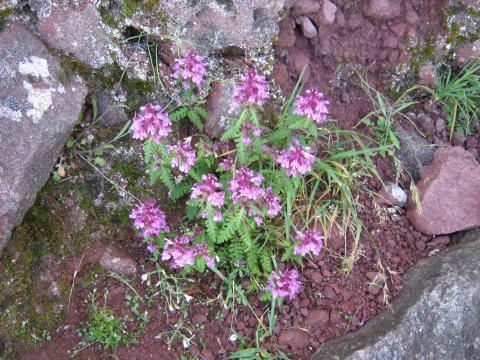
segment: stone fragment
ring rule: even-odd
[[[406,130],[400,127],[395,130],[395,133],[400,143],[400,150],[396,151],[396,155],[401,164],[410,175],[415,182],[420,178],[420,168],[425,165],[429,164],[432,160],[435,149],[430,143],[415,132]]]
[[[480,281],[480,232],[476,231],[469,234],[456,246],[431,258],[418,262],[406,274],[401,296],[393,302],[391,311],[386,311],[371,320],[361,329],[326,343],[319,348],[311,360],[374,360],[397,359],[453,360],[478,359],[480,332]]]
[[[435,87],[437,83],[436,78],[436,69],[434,64],[432,63],[428,63],[421,66],[419,72],[420,83],[427,86],[431,87]]]
[[[369,17],[375,20],[390,20],[397,17],[401,14],[401,2],[397,0],[369,0],[366,4],[364,10],[364,14]]]
[[[384,187],[380,191],[377,198],[379,203],[385,205],[403,207],[407,204],[407,194],[404,189],[401,188],[398,184],[392,183],[386,183]]]
[[[304,36],[308,38],[313,38],[317,36],[318,32],[316,27],[313,22],[309,17],[305,16],[301,16],[296,18],[296,22],[300,27]]]
[[[315,310],[310,310],[308,315],[306,319],[305,320],[305,325],[311,328],[316,328],[324,326],[328,324],[329,320],[329,311],[327,310],[322,309],[319,309]]]
[[[480,167],[472,154],[461,147],[441,147],[435,153],[433,163],[421,169],[421,179],[416,185],[418,189],[421,212],[417,211],[414,203],[410,200],[407,211],[407,217],[418,230],[429,235],[448,234],[480,227]]]
[[[104,250],[103,254],[99,261],[100,265],[105,269],[118,273],[125,276],[134,275],[137,271],[137,267],[135,262],[127,255],[118,249],[112,246],[106,246]]]
[[[8,240],[14,227],[20,223],[26,211],[33,203],[37,192],[47,180],[74,125],[83,105],[87,90],[78,77],[70,75],[70,79],[61,81],[63,77],[59,62],[51,56],[43,44],[39,41],[19,22],[8,22],[0,35],[0,75],[0,247],[0,252]]]
[[[215,138],[219,138],[227,129],[230,123],[230,119],[235,118],[239,113],[238,109],[236,110],[232,109],[231,104],[232,102],[233,86],[225,83],[213,83],[212,87],[207,99],[206,108],[209,114],[209,120],[205,125],[205,130],[210,137]]]
[[[309,343],[309,332],[296,328],[292,328],[283,331],[279,337],[279,344],[285,348],[296,349],[300,349],[306,347]]]
[[[323,18],[326,24],[333,24],[335,20],[337,10],[337,6],[334,4],[329,0],[324,0],[323,9]]]
[[[308,15],[313,14],[319,12],[321,8],[320,1],[316,0],[294,0],[293,3],[291,10],[293,15]]]

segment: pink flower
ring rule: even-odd
[[[267,214],[268,216],[273,217],[277,216],[281,209],[280,200],[280,198],[273,193],[271,187],[264,189],[264,191],[261,197],[261,202],[263,202],[267,208]]]
[[[151,243],[153,244],[149,244],[147,247],[147,250],[151,253],[153,253],[158,250],[158,246],[154,243]]]
[[[184,58],[175,60],[174,71],[174,78],[183,80],[183,86],[188,89],[190,86],[190,81],[197,86],[200,91],[202,85],[205,81],[206,69],[206,65],[202,57],[199,56],[192,51],[190,51]]]
[[[233,166],[234,162],[234,158],[231,156],[229,156],[225,158],[217,165],[225,171],[229,171]]]
[[[134,225],[137,229],[141,230],[141,233],[144,238],[153,237],[157,237],[162,231],[169,232],[170,229],[166,221],[165,215],[156,205],[155,200],[151,200],[139,205],[133,209],[130,215],[130,219],[134,219]]]
[[[249,69],[245,75],[242,78],[243,83],[234,87],[233,92],[233,96],[232,107],[235,108],[240,104],[245,106],[258,105],[262,105],[265,101],[268,96],[268,84],[264,75],[257,74],[257,72],[253,69]]]
[[[303,232],[297,232],[295,239],[301,241],[295,246],[294,253],[304,256],[311,251],[316,257],[320,254],[323,244],[324,237],[320,232],[312,230],[307,230]]]
[[[203,198],[205,201],[213,206],[220,208],[224,205],[224,199],[225,193],[222,191],[217,191],[223,188],[223,184],[220,183],[215,175],[212,174],[202,175],[203,184],[195,183],[192,190],[191,197],[192,199]]]
[[[182,268],[188,265],[194,265],[196,252],[192,247],[188,247],[185,245],[191,244],[192,238],[185,235],[181,235],[176,237],[172,240],[166,239],[165,247],[162,256],[162,260],[172,260],[172,268]]]
[[[306,91],[305,96],[298,96],[295,102],[296,108],[294,113],[298,115],[308,117],[319,125],[320,125],[326,122],[328,114],[328,109],[329,101],[325,99],[325,95],[316,89],[310,89]]]
[[[260,137],[262,132],[261,131],[258,127],[251,123],[247,122],[242,125],[241,130],[243,134],[242,140],[245,145],[250,145],[252,141],[250,136],[252,135],[255,137]]]
[[[206,243],[201,243],[196,245],[194,249],[196,256],[199,256],[205,259],[207,267],[211,267],[215,266],[216,260],[214,256],[213,258],[210,254],[209,249]]]
[[[163,111],[162,107],[159,105],[148,104],[140,107],[140,113],[135,116],[132,127],[133,131],[133,139],[145,140],[150,136],[157,144],[173,130],[171,128],[172,124],[168,117],[167,113]]]
[[[270,276],[268,280],[268,288],[272,293],[272,297],[276,298],[289,296],[291,300],[296,297],[300,290],[300,284],[298,280],[299,276],[298,272],[295,270],[289,270],[282,273],[277,273],[273,272]]]
[[[223,221],[224,219],[224,217],[221,211],[220,210],[216,210],[214,214],[212,219],[213,219],[214,222]]]
[[[286,171],[289,176],[304,175],[311,171],[314,161],[314,155],[310,153],[310,149],[308,147],[298,146],[290,146],[288,150],[283,150],[280,155],[276,160]]]
[[[190,138],[178,142],[176,145],[167,145],[166,148],[168,153],[172,152],[176,155],[172,158],[171,163],[172,168],[177,168],[183,173],[187,174],[192,166],[195,165],[196,159],[196,154],[195,150],[191,148],[190,142]]]
[[[212,220],[215,222],[223,221],[224,219],[224,217],[221,211],[219,210],[215,210],[212,217]],[[204,219],[208,219],[209,215],[209,211],[205,210],[199,215]]]
[[[234,203],[236,203],[241,200],[243,201],[248,200],[255,200],[259,198],[262,194],[263,190],[260,186],[263,180],[263,176],[259,173],[254,173],[252,170],[245,166],[237,171],[234,178],[229,182],[229,189],[232,193],[231,198]]]

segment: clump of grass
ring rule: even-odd
[[[433,99],[435,102],[439,102],[442,106],[444,111],[449,115],[448,120],[448,124],[450,128],[450,140],[455,130],[468,135],[472,134],[475,123],[479,121],[480,89],[480,61],[473,61],[456,73],[451,66],[445,65],[437,67],[437,84],[435,89],[431,89],[427,87],[422,87]]]
[[[99,305],[97,292],[94,290],[89,297],[90,303],[86,322],[80,325],[77,331],[78,335],[83,338],[79,345],[70,353],[70,357],[75,357],[79,353],[90,346],[97,345],[104,351],[113,351],[121,345],[128,346],[137,343],[137,338],[135,334],[128,331],[125,319],[117,316],[109,309],[106,307],[106,303],[108,292],[104,294],[104,301],[103,305]]]

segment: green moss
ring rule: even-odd
[[[3,31],[4,28],[8,17],[13,14],[13,8],[5,8],[7,9],[0,10],[0,31]]]
[[[100,275],[105,273],[105,271],[102,267],[98,262],[94,262],[96,263],[92,263],[89,267],[79,274],[79,282],[83,288],[87,288],[94,284],[97,279]]]
[[[101,6],[99,9],[102,20],[105,24],[113,28],[117,28],[117,22],[112,15],[108,8],[104,6]]]
[[[142,1],[140,0],[124,0],[123,3],[123,11],[125,16],[128,17],[132,17],[135,13],[141,9],[142,5]]]
[[[37,197],[35,204],[27,213],[22,224],[14,232],[11,240],[0,258],[0,262],[4,267],[0,273],[0,332],[0,336],[5,336],[7,347],[6,354],[15,356],[18,341],[36,342],[44,331],[51,331],[64,319],[64,313],[55,311],[55,306],[60,300],[45,297],[38,293],[37,279],[42,257],[48,254],[57,254],[57,257],[63,258],[65,251],[66,230],[57,214],[50,210],[46,200],[51,189],[48,185]],[[62,291],[62,299],[67,295]]]
[[[448,60],[453,61],[455,52],[459,45],[476,41],[480,38],[480,10],[474,7],[466,6],[455,5],[444,8],[443,12],[444,24],[447,35],[447,43],[450,47],[448,55]],[[460,16],[460,20],[464,17],[467,17],[466,21],[473,25],[471,26],[465,26],[461,22],[457,21],[456,16],[459,14],[464,14]]]

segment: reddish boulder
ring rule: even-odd
[[[431,164],[421,169],[421,179],[417,184],[422,212],[418,212],[411,198],[408,206],[407,217],[418,230],[426,234],[432,235],[449,234],[454,232],[472,229],[480,226],[480,166],[471,153],[460,147],[445,147],[437,150]]]

